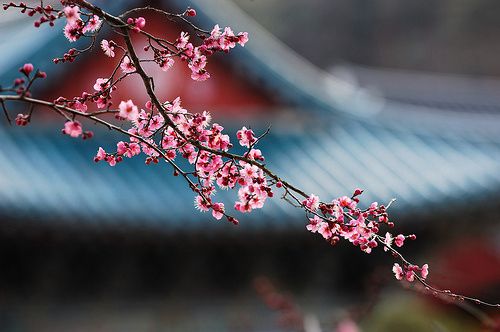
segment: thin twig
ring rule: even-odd
[[[4,114],[9,124],[12,125],[12,123],[8,112],[5,104],[4,100],[0,100],[0,103],[2,107]]]

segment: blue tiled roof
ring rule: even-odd
[[[468,142],[458,137],[454,140],[440,137],[422,137],[412,134],[397,133],[383,128],[352,121],[336,124],[331,128],[310,133],[274,134],[267,137],[261,147],[267,156],[269,167],[307,191],[317,193],[325,199],[350,192],[358,186],[366,189],[365,201],[377,200],[385,202],[397,195],[398,201],[394,208],[401,213],[424,209],[435,209],[445,203],[447,207],[476,200],[484,196],[498,193],[500,186],[500,144],[489,142]],[[105,164],[91,162],[98,145],[112,148],[117,137],[106,132],[97,132],[96,139],[86,142],[58,135],[55,128],[36,129],[32,128],[4,127],[0,132],[1,147],[0,152],[0,209],[3,215],[18,218],[36,218],[76,223],[81,222],[105,225],[141,225],[160,226],[168,224],[171,231],[195,229],[204,230],[208,225],[200,222],[207,217],[193,210],[193,195],[181,178],[173,177],[171,167],[165,164],[146,166],[142,158],[128,159],[113,168]],[[278,228],[301,227],[290,221],[301,214],[276,197],[261,211],[243,218],[244,228],[265,227]],[[220,199],[230,206],[234,200],[234,192],[219,191]]]

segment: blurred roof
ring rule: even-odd
[[[412,105],[451,111],[481,113],[487,114],[500,113],[500,79],[493,77],[480,77],[467,75],[439,74],[428,72],[360,66],[349,64],[334,66],[331,71],[332,74],[367,90],[372,94],[380,96],[389,101],[400,102]]]
[[[402,213],[463,206],[463,201],[472,202],[500,191],[500,118],[498,113],[442,109],[430,103],[424,106],[373,94],[353,81],[345,80],[314,66],[279,41],[231,3],[223,0],[195,0],[192,5],[198,10],[201,23],[208,26],[216,22],[233,26],[236,31],[249,31],[251,38],[249,43],[229,57],[236,67],[245,67],[248,78],[264,82],[263,87],[277,93],[296,106],[292,111],[303,117],[297,122],[283,121],[262,143],[261,147],[270,168],[306,191],[316,193],[326,200],[338,195],[351,193],[356,186],[366,189],[366,201],[376,200],[385,202],[396,196],[399,202],[393,207]],[[77,224],[81,221],[90,224],[167,226],[170,231],[197,229],[207,231],[217,228],[202,222],[203,215],[194,212],[191,204],[193,196],[181,179],[173,177],[167,165],[145,166],[141,158],[126,160],[114,168],[91,162],[97,146],[112,147],[118,137],[105,131],[98,131],[95,140],[86,143],[61,136],[57,128],[17,128],[4,126],[0,132],[0,175],[0,210],[4,217],[51,220]],[[302,214],[275,197],[265,208],[242,219],[242,227],[247,229],[303,227],[289,221]],[[55,29],[35,35],[30,28],[20,39],[46,38],[38,47],[45,49],[60,46],[61,30]],[[0,73],[15,70],[25,54],[21,51],[10,56],[19,60],[18,64],[0,63]],[[226,204],[231,205],[233,193],[221,191],[219,195]],[[33,51],[33,56],[43,58],[45,54]],[[0,41],[11,46],[10,38]],[[437,95],[440,85],[434,83]]]

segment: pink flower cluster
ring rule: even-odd
[[[359,200],[358,196],[362,194],[362,190],[356,189],[352,197],[343,196],[334,200],[329,203],[324,203],[320,201],[318,196],[311,194],[309,197],[302,201],[302,205],[311,216],[307,225],[306,229],[313,233],[319,233],[326,240],[333,245],[340,241],[340,239],[344,239],[357,246],[364,252],[369,253],[381,243],[384,247],[385,251],[391,250],[394,255],[396,253],[392,246],[393,242],[398,247],[403,247],[405,239],[415,240],[416,236],[412,234],[407,236],[400,234],[395,237],[387,231],[385,238],[378,234],[383,223],[389,227],[393,227],[393,223],[389,221],[385,205],[380,205],[376,202],[372,203],[367,209],[360,209],[358,206]],[[426,264],[421,268],[414,265],[405,266],[405,270],[395,263],[393,270],[399,280],[404,276],[409,281],[413,281],[414,276],[413,272],[420,271],[423,279],[427,278],[428,270],[428,265]]]
[[[119,116],[122,118],[132,121],[136,120],[139,114],[138,108],[130,99],[127,101],[122,101],[119,105]]]
[[[39,14],[39,19],[34,22],[34,26],[38,28],[43,24],[48,22],[50,26],[54,26],[54,21],[59,18],[63,14],[58,12],[50,5],[46,5],[42,7],[42,5],[38,5],[34,7],[29,7],[25,2],[21,2],[18,4],[13,3],[15,2],[11,2],[2,6],[5,11],[11,7],[16,7],[21,9],[21,13],[25,13],[31,17]]]
[[[62,131],[63,134],[68,135],[74,138],[80,137],[81,135],[84,140],[89,139],[93,137],[93,132],[91,131],[83,131],[81,123],[78,121],[74,120],[72,121],[68,121],[66,122]]]
[[[428,275],[429,271],[428,263],[420,267],[416,265],[408,264],[404,264],[401,267],[398,263],[394,263],[392,270],[397,280],[402,280],[404,279],[409,282],[413,282],[418,273],[422,279],[426,279]]]
[[[94,159],[96,162],[104,160],[113,166],[125,157],[130,158],[143,153],[147,156],[146,163],[157,162],[162,159],[172,162],[179,155],[194,167],[194,171],[189,173],[196,184],[193,189],[196,194],[195,205],[200,211],[211,211],[214,218],[219,219],[225,216],[228,221],[237,224],[238,220],[226,214],[225,204],[213,200],[216,190],[216,186],[221,189],[228,189],[238,187],[238,199],[233,206],[236,210],[242,212],[250,212],[254,209],[262,208],[267,198],[274,196],[269,183],[262,169],[248,162],[253,160],[258,161],[264,160],[261,150],[250,148],[249,142],[256,143],[253,132],[245,127],[240,130],[244,135],[238,135],[240,144],[249,147],[248,151],[243,156],[247,161],[224,158],[218,153],[228,151],[232,146],[229,136],[223,132],[224,128],[218,124],[210,124],[211,117],[208,112],[192,114],[182,107],[180,97],[171,102],[163,103],[169,118],[168,125],[164,118],[150,102],[146,103],[145,108],[140,110],[131,100],[121,102],[119,108],[119,115],[122,119],[130,121],[133,126],[128,130],[131,135],[130,142],[118,142],[116,153],[108,153],[101,147]],[[196,143],[208,149],[198,149]],[[154,139],[157,135],[161,136],[160,140]]]
[[[359,200],[357,197],[362,192],[358,189],[355,194],[350,198],[345,196],[335,199],[329,203],[321,203],[318,197],[312,194],[306,199],[302,203],[308,212],[313,215],[309,219],[309,224],[305,227],[313,233],[317,232],[323,236],[326,240],[333,244],[337,243],[342,238],[346,239],[354,245],[359,247],[363,252],[370,253],[372,249],[378,246],[377,239],[377,234],[379,231],[380,223],[388,222],[385,206],[372,203],[368,209],[362,210],[357,207]]]
[[[132,26],[132,29],[137,32],[139,32],[145,27],[146,23],[146,21],[144,17],[140,17],[136,18],[129,18],[127,19],[127,23]]]
[[[128,74],[134,72],[136,69],[129,56],[124,56],[124,57],[120,65],[120,67],[122,71],[124,74]]]
[[[11,87],[10,86],[11,91],[15,91],[16,95],[30,97],[32,93],[28,89],[36,79],[43,79],[47,77],[47,73],[37,70],[35,72],[33,64],[29,63],[25,63],[22,67],[19,68],[19,72],[23,74],[23,76],[15,79]],[[32,75],[33,71],[35,73]]]
[[[64,126],[64,129],[62,129],[62,133],[70,136],[75,138],[80,136],[83,132],[82,127],[80,122],[76,121],[67,121]]]
[[[63,12],[66,19],[66,24],[63,30],[65,36],[70,42],[74,42],[86,33],[89,32],[94,32],[100,29],[102,24],[102,20],[97,16],[93,14],[85,23],[82,19],[80,13],[80,7],[73,5],[69,5],[63,8]]]
[[[30,121],[30,115],[26,114],[18,113],[15,120],[16,125],[21,126],[27,126]]]
[[[210,74],[206,71],[207,57],[212,55],[216,52],[228,52],[238,44],[242,45],[243,47],[248,40],[248,32],[240,32],[236,36],[230,27],[225,27],[223,33],[218,25],[215,25],[209,36],[205,38],[200,46],[194,46],[189,40],[190,37],[188,33],[182,32],[175,42],[175,46],[179,51],[182,60],[187,61],[188,66],[191,70],[191,79],[198,81],[203,81],[210,78]],[[162,62],[157,61],[162,67]],[[161,56],[165,57],[165,53]]]
[[[67,99],[61,96],[54,100],[55,104],[68,107],[73,108],[83,113],[87,113],[88,109],[87,102],[95,103],[98,109],[105,109],[110,107],[114,104],[111,101],[111,95],[112,91],[116,90],[116,85],[113,84],[111,79],[101,78],[97,78],[93,87],[94,91],[93,93],[83,92],[80,97],[75,97],[72,99]],[[133,118],[136,114],[137,109],[130,101],[121,103],[119,107],[120,111],[119,116],[123,118]]]
[[[99,109],[103,109],[112,105],[111,98],[111,92],[117,88],[113,85],[111,85],[111,79],[102,78],[98,78],[95,83],[93,87],[96,92],[92,95],[85,93],[84,98],[89,99],[96,103],[96,104]]]

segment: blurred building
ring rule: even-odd
[[[32,331],[31,322],[47,323],[23,302],[43,304],[44,311],[60,310],[60,303],[72,303],[66,317],[78,316],[78,310],[89,310],[85,305],[75,308],[74,303],[98,303],[110,318],[114,312],[105,306],[118,300],[117,318],[130,310],[136,315],[128,324],[161,324],[150,328],[155,331],[171,324],[193,330],[249,330],[261,328],[270,321],[255,322],[254,315],[263,311],[266,318],[270,314],[255,303],[249,283],[254,275],[266,273],[319,308],[323,302],[333,307],[348,304],[365,295],[366,284],[381,273],[375,266],[380,262],[391,264],[382,254],[374,259],[345,246],[331,250],[321,239],[304,233],[304,215],[276,197],[262,210],[243,217],[238,228],[194,211],[193,195],[181,179],[173,177],[168,165],[146,166],[140,156],[113,167],[91,161],[99,146],[112,149],[119,136],[106,130],[96,130],[94,139],[84,142],[60,135],[60,122],[35,111],[33,123],[27,128],[9,127],[5,120],[0,126],[0,171],[1,261],[5,271],[0,278],[0,291],[5,299],[0,318],[11,330]],[[213,77],[206,83],[192,82],[180,63],[173,72],[153,74],[159,95],[168,100],[180,95],[186,107],[196,111],[207,109],[234,133],[242,123],[262,132],[271,124],[273,129],[260,146],[271,169],[307,192],[314,192],[327,199],[352,192],[357,187],[365,188],[364,201],[387,202],[395,196],[398,202],[391,208],[402,229],[424,235],[415,248],[436,260],[435,282],[494,298],[489,289],[498,285],[500,278],[498,247],[498,199],[500,192],[500,99],[497,95],[500,80],[420,73],[346,65],[325,71],[289,48],[230,1],[197,0],[189,2],[198,12],[197,21],[201,26],[230,25],[236,30],[250,32],[249,44],[208,64]],[[46,71],[51,85],[37,91],[47,98],[70,97],[91,89],[96,77],[104,77],[114,66],[111,59],[89,56],[67,65],[53,65],[49,59],[61,55],[69,47],[58,28],[34,32],[28,20],[12,18],[16,13],[2,14],[0,42],[8,52],[0,61],[0,77],[11,80],[22,63],[29,61]],[[487,252],[480,266],[483,277],[455,279],[451,271],[464,274],[463,267],[475,262],[473,252]],[[116,92],[115,100],[131,98],[141,104],[146,101],[139,81],[133,81]],[[176,38],[179,27],[147,15],[149,29]],[[182,1],[157,1],[157,6],[185,9]],[[234,193],[220,191],[219,195],[228,207],[234,199]],[[120,14],[125,8],[125,2],[114,2],[108,11]],[[33,311],[35,317],[22,321],[20,314]],[[469,238],[470,250],[461,245],[463,237]],[[220,321],[210,318],[210,310],[223,317]],[[456,248],[463,250],[460,260],[452,255]],[[390,279],[389,267],[384,269],[382,280]],[[235,310],[228,309],[235,301],[240,304]],[[162,324],[148,316],[161,317]]]

